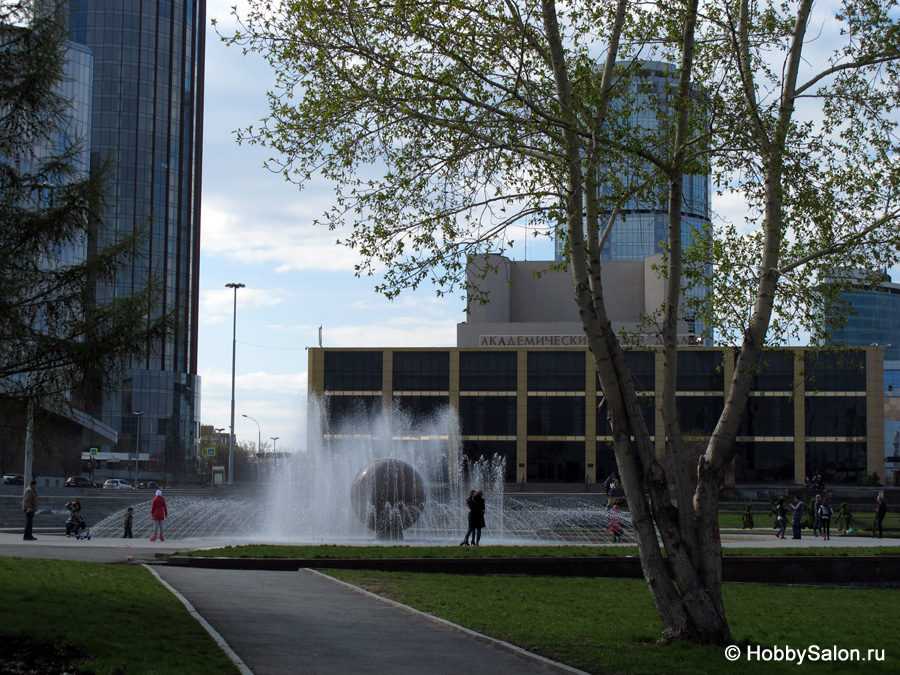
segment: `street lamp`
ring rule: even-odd
[[[273,453],[274,461],[278,462],[277,461],[276,442],[280,437],[270,437],[273,442]]]
[[[235,376],[236,354],[236,308],[237,290],[246,286],[241,283],[228,283],[225,287],[234,289],[233,333],[232,383],[231,400],[231,408],[229,450],[228,481],[229,486],[233,484],[234,456],[234,434],[235,400]]]
[[[242,416],[251,420],[255,422],[258,428],[258,440],[257,455],[260,455],[262,453],[261,444],[261,428],[258,421],[246,414],[242,414]],[[257,463],[257,474],[258,482],[261,482],[261,474],[258,468],[259,466]],[[262,459],[259,456],[258,459]]]
[[[137,488],[137,465],[139,460],[140,442],[140,434],[141,418],[144,413],[141,411],[133,411],[132,413],[137,419],[137,433],[135,457],[134,472],[133,480],[135,484]]]

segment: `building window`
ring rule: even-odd
[[[748,400],[738,433],[739,436],[794,436],[794,403],[788,396],[750,396]]]
[[[517,385],[517,354],[513,351],[492,351],[472,352],[460,351],[460,391],[516,391]]]
[[[850,436],[863,437],[867,435],[866,422],[866,397],[833,397],[807,396],[805,400],[806,436]]]
[[[806,475],[822,474],[825,483],[844,483],[857,484],[867,473],[867,447],[865,443],[840,442],[806,442]]]
[[[440,427],[435,433],[447,434],[446,424],[438,422],[438,418],[445,414],[449,407],[449,396],[395,396],[393,402],[396,414],[405,418],[405,422],[401,427],[413,430],[420,430],[437,422]]]
[[[515,441],[462,441],[462,452],[465,458],[471,463],[483,458],[490,459],[498,456],[504,458],[504,482],[516,483],[516,472],[517,450]]]
[[[516,436],[516,396],[460,396],[459,403],[461,428],[463,435],[494,436]]]
[[[752,391],[791,391],[793,387],[795,358],[790,352],[783,350],[764,350],[761,355],[758,363],[753,372],[751,385]],[[736,361],[738,355],[736,351],[734,355]]]
[[[537,392],[544,391],[576,391],[580,392],[585,390],[585,354],[580,351],[565,352],[545,351],[530,351],[528,355],[528,390]]]
[[[529,436],[583,436],[585,432],[585,398],[581,396],[564,397],[552,396],[529,396],[528,405],[527,432]]]
[[[528,443],[527,478],[528,482],[560,482],[571,483],[584,481],[585,445],[579,442],[550,442],[536,441]]]
[[[325,351],[325,364],[324,381],[325,391],[381,391],[383,384],[383,356],[381,351]]]
[[[639,396],[639,402],[646,427],[651,436],[655,434],[655,398],[648,396]],[[612,435],[612,430],[605,405],[602,409],[598,407],[596,415],[596,432],[598,436],[603,436]]]
[[[682,431],[686,433],[692,433],[711,434],[714,430],[724,407],[724,399],[720,396],[678,396],[676,400],[676,414]]]
[[[449,391],[449,352],[441,351],[417,351],[415,352],[393,352],[393,390],[398,391]]]
[[[371,433],[376,426],[376,422],[382,411],[382,400],[380,396],[337,396],[332,395],[324,397],[325,417],[325,432],[330,434],[343,433]]]
[[[807,353],[805,361],[805,374],[807,391],[865,391],[865,369],[866,357],[864,352],[837,350],[822,350]]]
[[[724,387],[724,379],[722,369],[722,351],[679,350],[677,361],[677,391],[722,391]]]
[[[735,483],[769,483],[794,482],[794,443],[789,441],[782,442],[736,442],[735,473]]]
[[[625,351],[625,358],[627,366],[631,372],[633,385],[636,391],[655,392],[655,352],[641,350]],[[598,375],[596,388],[598,392],[602,390]]]

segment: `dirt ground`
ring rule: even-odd
[[[78,667],[90,657],[86,652],[75,646],[62,646],[22,636],[0,635],[0,675],[77,675],[84,672]]]

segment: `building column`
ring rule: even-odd
[[[516,403],[517,410],[516,423],[516,482],[523,484],[527,482],[527,431],[528,399],[528,372],[527,365],[528,353],[526,349],[517,349],[517,380]]]

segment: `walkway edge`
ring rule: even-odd
[[[142,566],[150,571],[153,576],[183,604],[189,613],[194,617],[238,668],[242,675],[254,675],[252,670],[247,666],[224,639],[205,619],[180,592],[163,579],[151,566],[144,564]]]
[[[368,597],[415,615],[419,617],[439,624],[498,649],[541,664],[556,671],[570,675],[589,675],[588,673],[530,652],[513,644],[485,635],[451,622],[373,593],[354,585],[332,577],[310,568],[300,568],[298,572],[305,572],[325,579]]]

